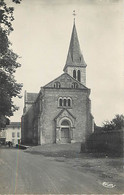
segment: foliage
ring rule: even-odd
[[[4,0],[0,0],[0,24],[3,24],[5,29],[3,30],[6,30],[7,33],[9,33],[13,30],[12,23],[11,23],[14,19],[13,14],[14,8],[12,7],[7,7],[7,5]],[[12,0],[12,2],[19,3],[22,1],[20,0]]]
[[[10,49],[11,44],[8,37],[10,33],[14,30],[12,26],[12,21],[14,20],[13,11],[14,13],[14,8],[12,7],[8,7],[4,0],[0,0],[0,129],[5,127],[5,125],[9,123],[9,121],[8,117],[12,116],[13,114],[18,108],[12,101],[13,97],[17,97],[16,96],[20,98],[20,94],[22,86],[22,84],[17,83],[14,77],[14,73],[15,73],[17,68],[21,66],[17,61],[18,57],[18,55],[11,50],[13,49]],[[22,1],[20,0],[12,0],[12,2],[16,3],[20,3]]]
[[[115,129],[120,129],[124,127],[124,115],[116,115],[114,119],[112,120],[115,126]]]
[[[101,126],[97,126],[95,122],[94,125],[94,132],[97,133],[101,132],[102,131],[102,127]]]
[[[123,128],[124,128],[124,115],[120,115],[119,114],[115,115],[115,117],[110,121],[105,121],[103,124],[103,130],[107,131],[112,130],[119,130]]]

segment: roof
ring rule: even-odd
[[[86,67],[86,64],[83,57],[80,47],[79,43],[76,29],[75,22],[74,23],[72,32],[70,44],[69,48],[66,62],[65,66],[63,70],[67,69],[66,68],[66,67],[71,66],[78,66],[76,67],[81,66]]]
[[[11,122],[10,124],[6,126],[6,128],[15,127],[13,128],[20,127],[21,127],[21,122]]]
[[[36,99],[38,95],[38,93],[26,93],[26,101],[30,102],[34,102]]]

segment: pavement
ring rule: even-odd
[[[124,192],[123,181],[124,176],[123,171],[123,158],[115,158],[110,159],[106,158],[97,158],[85,155],[72,157],[74,158],[63,156],[46,156],[38,152],[34,152],[10,148],[0,148],[0,193],[3,194],[121,194]]]

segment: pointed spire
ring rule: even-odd
[[[74,24],[75,22],[75,18],[76,14],[74,9],[73,12],[73,14],[72,14],[74,17]]]
[[[67,69],[66,68],[66,67],[71,66],[77,66],[77,67],[81,66],[86,67],[86,63],[85,62],[82,54],[81,51],[79,43],[76,29],[75,22],[75,17],[74,19],[73,29],[72,32],[71,39],[69,48],[66,62],[65,66],[63,70]]]

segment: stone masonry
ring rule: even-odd
[[[24,112],[22,118],[22,143],[27,144],[34,144],[59,143],[64,143],[85,142],[86,138],[92,133],[93,129],[93,118],[91,112],[91,102],[89,98],[90,93],[90,89],[86,88],[86,64],[80,49],[79,43],[77,35],[75,23],[74,22],[72,33],[69,49],[66,62],[64,69],[64,73],[43,87],[41,87],[39,94],[29,93],[25,92],[25,99]]]

